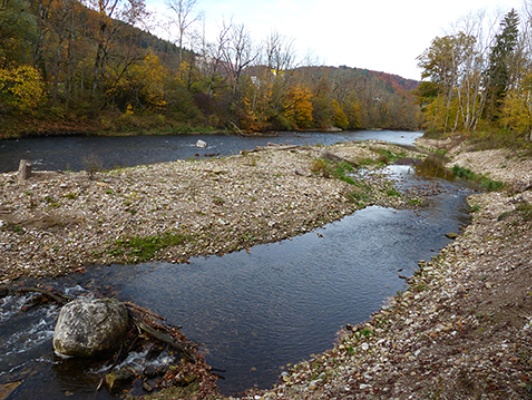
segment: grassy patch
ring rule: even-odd
[[[484,175],[479,175],[468,169],[456,165],[452,167],[451,171],[454,177],[469,181],[476,183],[479,187],[481,189],[488,192],[499,191],[505,187],[503,182],[496,181]]]
[[[386,190],[386,195],[389,197],[401,197],[400,191],[399,193],[395,188],[390,188]]]
[[[319,158],[312,161],[310,169],[313,174],[317,175],[321,175],[325,177],[333,177],[341,180],[349,184],[354,185],[356,181],[349,174],[354,173],[354,167],[349,163],[345,161],[333,161],[322,158]]]
[[[112,247],[107,250],[107,253],[114,256],[123,256],[128,260],[133,260],[136,262],[143,262],[152,259],[158,251],[171,246],[177,246],[184,243],[191,238],[189,235],[179,234],[168,232],[162,233],[164,234],[142,237],[136,236],[117,240]]]
[[[423,200],[422,200],[418,198],[412,198],[407,201],[408,204],[412,206],[421,206],[423,204]]]
[[[512,216],[516,215],[522,218],[526,222],[532,221],[532,205],[528,203],[524,202],[518,204],[514,210],[506,212],[504,212],[498,216],[498,221],[502,221],[507,219]]]
[[[24,228],[20,225],[8,223],[2,226],[1,227],[2,230],[10,231],[17,234],[23,234],[24,232]]]
[[[476,204],[475,204],[470,207],[470,212],[474,213],[479,212],[481,208],[480,205]]]
[[[371,149],[374,151],[379,155],[379,157],[377,161],[383,164],[388,165],[392,164],[399,159],[404,158],[408,155],[407,154],[402,152],[396,153],[395,153],[388,149],[379,148],[377,149]]]
[[[46,196],[45,199],[46,202],[49,207],[56,208],[60,207],[60,203],[52,196]]]
[[[516,208],[516,212],[521,215],[524,219],[526,221],[531,221],[532,219],[532,204],[528,203],[520,203]]]

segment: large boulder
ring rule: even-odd
[[[128,312],[126,307],[123,303],[110,299],[97,299],[93,300],[79,299],[71,302],[62,307],[54,332],[53,345],[55,352],[63,356],[72,357],[89,357],[101,355],[115,348],[126,333],[128,326]]]

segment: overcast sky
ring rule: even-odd
[[[196,11],[205,14],[207,34],[213,37],[219,31],[223,20],[245,24],[255,42],[262,41],[272,30],[293,39],[299,61],[310,55],[324,65],[357,67],[392,73],[411,79],[420,79],[420,71],[417,67],[416,57],[429,47],[432,39],[443,35],[462,17],[482,10],[503,15],[512,8],[522,10],[525,0],[446,0],[442,1],[426,0],[229,0],[197,0]],[[150,8],[156,5],[164,10],[164,0],[145,0]]]

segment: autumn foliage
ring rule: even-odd
[[[493,33],[483,31],[489,25],[481,14],[464,21],[451,34],[433,39],[431,45],[419,58],[419,65],[423,70],[423,80],[416,91],[422,108],[425,120],[425,127],[428,131],[436,133],[459,133],[469,136],[478,136],[479,132],[495,131],[504,133],[508,138],[515,138],[519,140],[532,140],[532,44],[532,14],[519,15],[515,10],[511,10],[500,19],[498,29]],[[482,134],[482,140],[489,143],[489,136]]]
[[[147,32],[143,25],[149,19],[143,0],[130,1],[118,0],[81,2],[74,0],[4,0],[0,7],[0,116],[3,122],[0,137],[10,134],[32,134],[49,125],[60,132],[63,126],[77,126],[77,131],[124,131],[178,133],[198,129],[237,130],[241,132],[258,132],[272,130],[389,128],[418,129],[420,121],[419,107],[411,93],[418,83],[392,75],[348,67],[296,66],[292,42],[274,32],[263,42],[254,42],[243,24],[224,23],[216,41],[189,49],[183,48],[189,41],[188,30],[195,20],[192,16],[193,0],[173,0],[170,12],[182,13],[173,20],[180,31],[173,43],[158,38]],[[25,117],[26,124],[19,124],[21,116]]]

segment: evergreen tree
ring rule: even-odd
[[[519,17],[514,8],[502,19],[500,33],[495,36],[494,44],[491,48],[489,59],[489,65],[486,74],[486,88],[487,92],[485,114],[486,118],[493,121],[497,119],[501,106],[503,100],[511,84],[510,69],[511,63],[517,47],[519,32]]]

